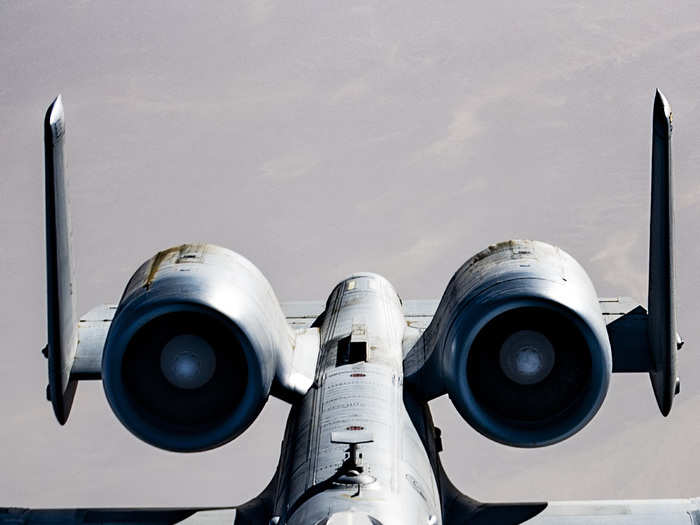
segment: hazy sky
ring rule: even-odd
[[[147,3],[139,9],[114,2],[0,2],[0,241],[0,328],[3,358],[0,379],[0,505],[67,506],[146,505],[151,506],[232,505],[255,495],[273,475],[288,406],[272,399],[251,429],[227,446],[203,454],[179,455],[156,450],[132,437],[113,417],[98,383],[81,383],[69,423],[59,427],[45,398],[46,364],[39,351],[46,343],[42,126],[44,109],[58,91],[64,95],[79,309],[117,300],[131,273],[156,251],[187,241],[211,242],[231,248],[252,260],[267,276],[281,300],[325,299],[335,283],[353,271],[373,270],[386,276],[404,298],[438,298],[454,271],[472,255],[493,242],[522,236],[556,243],[576,257],[589,272],[600,295],[632,295],[645,302],[646,292],[651,104],[655,87],[662,88],[673,106],[677,235],[678,325],[687,343],[679,359],[683,390],[668,420],[659,415],[646,375],[615,377],[602,412],[581,432],[560,445],[538,450],[518,450],[490,443],[463,422],[446,398],[431,404],[444,433],[446,470],[465,493],[484,500],[700,496],[700,322],[699,231],[700,223],[700,107],[700,7],[697,2],[434,2],[316,2]]]

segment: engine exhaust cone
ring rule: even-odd
[[[215,351],[204,338],[191,334],[182,334],[174,337],[165,345],[161,353],[160,360],[161,371],[166,378],[173,386],[183,389],[196,389],[205,385],[212,377],[216,368],[216,360]]]
[[[555,310],[530,307],[510,310],[494,318],[480,331],[471,348],[467,365],[469,383],[476,400],[488,413],[517,427],[539,427],[555,421],[574,417],[591,385],[592,375],[592,364],[588,345],[582,333],[571,320]]]
[[[510,380],[522,385],[530,385],[538,383],[546,378],[552,370],[555,360],[555,350],[551,343],[542,333],[530,330],[520,330],[507,337],[499,352],[501,369]]]

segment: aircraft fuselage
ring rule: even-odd
[[[403,371],[403,343],[406,324],[398,296],[387,280],[375,274],[356,274],[342,282],[331,293],[320,327],[321,345],[314,386],[291,410],[283,451],[280,486],[284,492],[278,500],[289,525],[315,524],[335,514],[348,511],[365,513],[384,525],[401,524],[441,524],[440,499],[437,484],[428,454],[404,404]],[[357,445],[357,469],[353,467],[349,443],[333,443],[332,440],[373,440]]]

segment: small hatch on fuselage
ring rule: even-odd
[[[350,364],[367,361],[368,357],[367,352],[367,341],[356,341],[352,340],[352,336],[348,336],[339,340],[338,342],[336,366],[340,366]]]

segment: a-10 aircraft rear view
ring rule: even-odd
[[[98,306],[80,318],[76,314],[63,151],[65,127],[60,96],[49,106],[44,126],[45,138],[48,302],[48,396],[60,425],[66,423],[79,380],[101,380],[110,406],[123,425],[144,442],[169,451],[194,452],[220,447],[246,431],[272,394],[291,405],[277,468],[264,492],[249,502],[225,508],[132,509],[0,509],[1,523],[216,523],[270,525],[662,524],[700,524],[700,504],[695,499],[585,502],[481,503],[461,493],[447,478],[440,462],[441,431],[434,426],[427,402],[446,393],[465,420],[486,437],[515,447],[541,447],[571,437],[592,419],[604,401],[612,373],[648,373],[661,413],[667,415],[681,386],[676,374],[676,352],[683,344],[675,328],[671,156],[671,109],[662,94],[657,91],[653,111],[648,310],[631,298],[600,299],[584,269],[564,250],[539,241],[511,240],[490,246],[464,263],[451,278],[440,301],[403,301],[386,278],[370,273],[355,273],[336,285],[325,302],[279,303],[268,281],[250,261],[228,249],[206,244],[186,244],[161,251],[137,268],[117,305]]]

